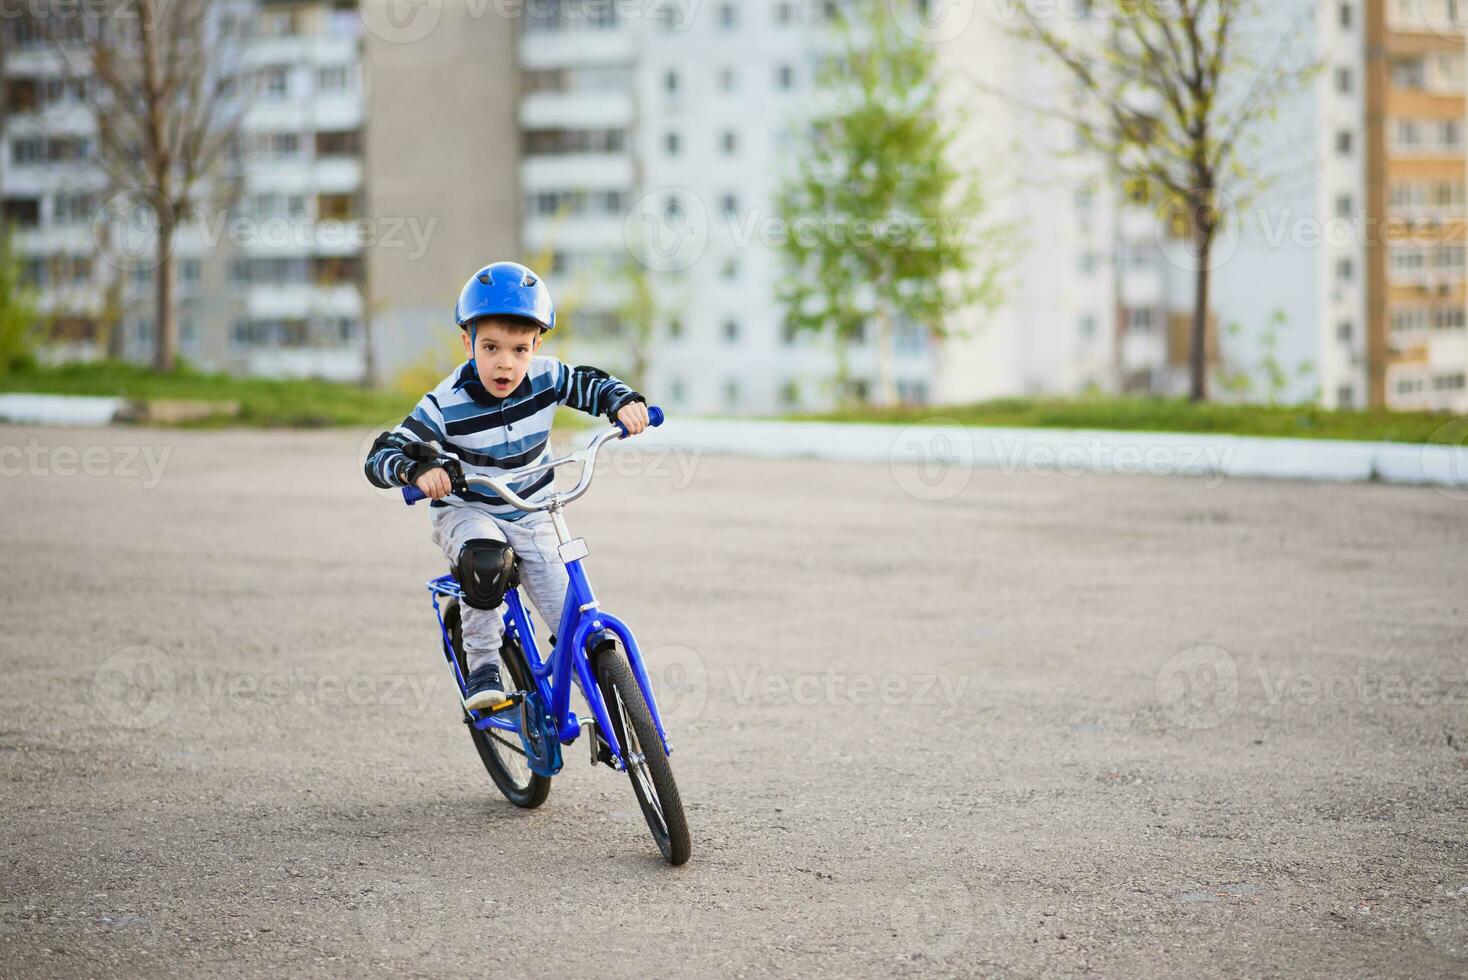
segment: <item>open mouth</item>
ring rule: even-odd
[[[505,377],[496,377],[492,379],[492,385],[496,388],[509,388],[512,383],[512,379]]]

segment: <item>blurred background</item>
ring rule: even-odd
[[[3,19],[3,272],[0,277],[4,388],[106,394],[137,390],[258,399],[258,390],[180,381],[202,374],[333,381],[385,392],[421,392],[459,357],[450,311],[463,280],[484,262],[517,257],[549,277],[563,315],[550,352],[621,373],[682,414],[771,415],[1028,399],[1135,396],[1355,410],[1467,412],[1464,12],[1450,0],[1348,0],[1115,4],[1077,0],[415,0],[30,2],[8,6]]]

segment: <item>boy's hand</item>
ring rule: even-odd
[[[415,482],[415,486],[429,499],[438,500],[448,495],[452,490],[452,482],[446,470],[441,467],[437,467],[422,474]]]
[[[645,430],[649,424],[649,418],[646,406],[643,402],[631,402],[618,411],[617,415],[618,421],[627,428],[628,435],[635,435]]]

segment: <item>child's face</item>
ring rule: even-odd
[[[533,357],[541,343],[541,336],[538,329],[527,329],[491,319],[478,321],[476,326],[461,333],[465,352],[473,358],[479,379],[486,389],[496,397],[505,397],[514,391],[525,377]],[[471,349],[471,331],[474,336]]]

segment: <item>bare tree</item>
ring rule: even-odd
[[[1245,145],[1288,95],[1298,90],[1318,69],[1314,62],[1290,57],[1291,30],[1278,33],[1269,59],[1256,60],[1239,38],[1241,28],[1262,13],[1255,0],[1140,0],[1108,6],[1105,16],[1078,24],[1068,35],[1041,15],[1036,5],[1023,5],[1024,23],[1019,33],[1048,52],[1075,82],[1083,101],[1071,118],[1085,147],[1101,156],[1136,195],[1165,205],[1163,219],[1180,220],[1190,239],[1194,262],[1194,298],[1189,347],[1189,390],[1194,401],[1207,399],[1207,331],[1212,250],[1228,210],[1226,203],[1242,204],[1262,191],[1270,178],[1251,169]],[[1309,3],[1301,17],[1315,13]]]
[[[155,370],[170,371],[176,364],[179,331],[175,306],[176,272],[173,252],[178,225],[197,215],[203,195],[220,189],[221,168],[248,103],[242,51],[248,19],[240,16],[241,4],[228,0],[92,0],[72,17],[51,19],[46,25],[54,46],[73,73],[90,78],[87,95],[95,114],[98,144],[97,161],[106,172],[112,192],[108,206],[136,217],[141,212],[151,215],[150,242],[154,275]]]

